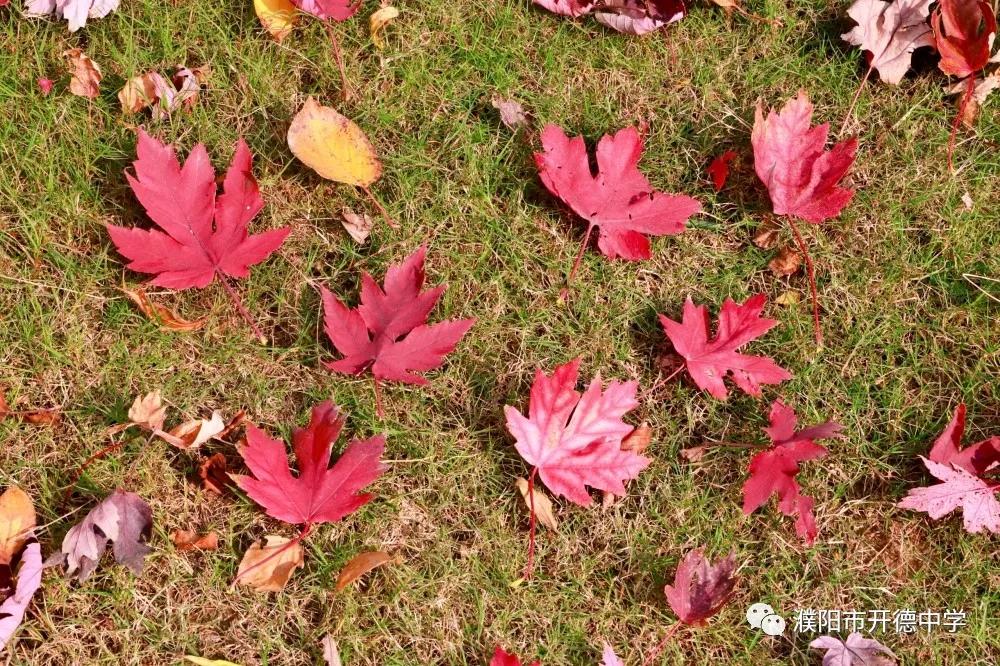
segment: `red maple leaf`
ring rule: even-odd
[[[787,406],[779,399],[773,403],[769,417],[770,426],[764,429],[772,441],[772,446],[766,450],[753,456],[749,467],[750,475],[743,487],[743,513],[748,515],[766,503],[773,494],[779,497],[779,510],[787,516],[797,515],[796,533],[811,545],[816,538],[817,530],[812,512],[814,502],[812,498],[802,495],[795,477],[800,472],[799,463],[825,456],[828,452],[826,448],[817,444],[813,440],[837,437],[843,427],[838,423],[829,422],[796,431],[797,419],[793,409]]]
[[[231,475],[236,484],[274,518],[289,523],[304,526],[302,537],[316,524],[339,521],[369,501],[373,495],[358,492],[377,479],[386,468],[379,460],[385,448],[384,437],[378,436],[365,440],[352,440],[335,464],[329,466],[332,445],[339,435],[345,420],[330,401],[314,406],[309,426],[293,430],[293,445],[299,473],[293,477],[283,441],[272,439],[255,425],[248,425],[245,445],[241,446],[239,452],[253,476]]]
[[[984,68],[989,61],[992,42],[998,28],[991,4],[983,0],[940,0],[931,16],[931,24],[937,49],[941,56],[938,67],[946,74],[962,78],[972,75]]]
[[[291,0],[297,8],[322,20],[332,20],[340,22],[347,20],[356,14],[362,4],[361,0]]]
[[[215,175],[204,144],[195,145],[182,168],[172,148],[161,143],[140,129],[134,166],[136,176],[126,173],[126,177],[137,198],[158,229],[125,228],[109,224],[107,228],[111,238],[120,253],[130,260],[128,268],[138,272],[154,274],[152,284],[179,290],[210,285],[217,277],[226,288],[240,312],[252,326],[259,338],[263,337],[225,277],[244,278],[248,276],[250,266],[264,261],[281,245],[290,231],[289,226],[253,235],[248,234],[248,224],[264,205],[251,170],[251,154],[242,139],[238,142],[232,162],[225,175],[222,194],[217,197]]]
[[[347,307],[328,290],[321,287],[326,335],[344,358],[325,364],[329,369],[341,373],[357,375],[370,368],[378,389],[378,380],[387,380],[426,386],[428,380],[414,373],[437,368],[474,323],[474,319],[450,320],[429,325],[424,322],[447,286],[443,285],[421,292],[425,279],[424,262],[427,247],[422,246],[401,263],[389,267],[384,280],[384,291],[367,272],[362,277],[360,305],[353,309]]]
[[[735,574],[736,565],[735,556],[732,554],[712,564],[704,557],[703,549],[699,548],[687,553],[677,568],[673,585],[665,585],[664,592],[668,602],[674,612],[683,623],[691,625],[704,625],[707,619],[716,614],[730,600],[738,580]]]
[[[996,497],[1000,484],[986,477],[1000,462],[1000,436],[995,436],[961,449],[961,441],[965,425],[966,408],[964,404],[959,404],[950,423],[934,443],[928,458],[920,457],[932,475],[943,482],[932,486],[912,489],[897,507],[925,512],[933,519],[938,519],[958,508],[963,510],[963,522],[966,530],[975,533],[985,530],[1000,534],[1000,504]]]
[[[671,341],[676,352],[685,359],[686,368],[697,386],[719,399],[726,399],[728,392],[723,379],[729,374],[739,388],[753,396],[761,395],[760,384],[777,384],[793,377],[790,373],[776,364],[771,358],[737,353],[737,349],[764,334],[779,322],[760,317],[766,301],[766,295],[760,294],[749,298],[744,304],[738,304],[727,298],[720,311],[717,331],[714,338],[709,340],[708,312],[706,306],[695,306],[689,297],[684,304],[682,321],[679,323],[661,314],[659,318],[665,333]]]
[[[641,261],[650,257],[650,244],[646,234],[655,236],[677,234],[684,231],[687,219],[701,210],[700,202],[687,196],[666,194],[655,191],[637,167],[643,148],[643,140],[635,128],[629,127],[601,138],[596,149],[597,174],[592,173],[583,136],[569,138],[560,127],[550,124],[543,129],[541,136],[543,151],[534,155],[542,182],[549,190],[588,222],[588,228],[569,278],[571,281],[594,226],[600,229],[598,247],[607,257]]]
[[[729,163],[737,157],[737,152],[728,150],[713,159],[706,171],[712,180],[715,191],[718,192],[724,187],[729,174]]]
[[[521,666],[520,659],[515,655],[507,652],[498,646],[488,666]],[[540,666],[541,662],[536,660],[527,666]]]

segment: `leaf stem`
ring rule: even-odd
[[[266,344],[268,340],[245,307],[238,293],[229,283],[226,277],[220,273],[217,273],[220,281],[224,287],[238,312],[251,328],[258,341],[262,344]]]
[[[576,257],[566,281],[566,285],[560,295],[560,299],[564,300],[568,295],[570,285],[580,265],[589,240],[590,235],[594,228],[594,224],[590,223],[583,237]]]
[[[537,467],[533,467],[528,477],[529,517],[529,540],[527,560],[524,572],[524,576],[525,580],[530,580],[533,574],[536,533],[536,515],[534,499],[534,482],[537,471]]]
[[[104,447],[86,459],[75,471],[73,477],[66,490],[63,497],[63,504],[67,502],[75,486],[87,468],[95,461],[115,450],[123,446],[126,440],[123,436],[122,438]]]
[[[849,126],[856,104],[858,101],[862,90],[871,75],[874,66],[870,63],[868,69],[859,83],[859,85],[853,97],[841,128],[841,134]]]
[[[339,41],[337,37],[331,21],[322,21],[325,27],[331,42],[336,63],[341,77],[342,85],[342,98],[345,102],[350,100],[353,96],[353,92],[348,82],[340,48]]]
[[[669,629],[667,633],[660,642],[647,656],[643,663],[643,666],[650,666],[665,648],[668,642],[683,624],[678,621]]]
[[[975,89],[975,72],[967,78],[966,88],[960,102],[957,113],[952,123],[948,146],[948,163],[949,171],[953,171],[953,155],[958,128],[969,104]]]
[[[820,322],[817,287],[816,284],[814,266],[810,255],[796,224],[792,216],[788,216],[788,222],[801,252],[805,260],[813,307],[814,332],[816,344],[822,346],[822,332]]]
[[[376,410],[376,414],[379,419],[384,419],[385,415],[379,381],[378,378],[373,375],[373,382]]]
[[[312,523],[306,523],[300,531],[298,535],[284,544],[276,551],[237,575],[230,586],[234,588],[241,578],[251,572],[259,568],[265,564],[301,542],[311,533],[313,527]]]
[[[361,188],[374,204],[380,212],[386,222],[392,229],[400,229],[399,223],[395,222],[381,203],[373,194],[367,186],[361,186]]]

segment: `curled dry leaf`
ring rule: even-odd
[[[154,431],[161,430],[165,424],[166,407],[162,405],[162,396],[160,390],[156,390],[144,396],[137,396],[128,412],[128,417],[132,424]]]
[[[388,23],[400,15],[400,11],[395,7],[390,5],[382,7],[371,15],[369,21],[370,36],[375,47],[380,50],[384,48],[385,44],[382,35]]]
[[[554,531],[558,531],[558,522],[553,510],[552,501],[540,490],[536,487],[533,492],[534,496],[534,508],[536,517],[540,524]],[[516,483],[517,487],[524,501],[526,507],[531,511],[531,499],[529,496],[529,485],[527,480],[523,478],[517,478]]]
[[[495,95],[491,100],[491,104],[499,113],[501,121],[508,129],[515,130],[526,127],[531,123],[521,104],[514,100],[505,99]]]
[[[652,428],[645,421],[622,440],[621,447],[623,451],[631,451],[639,454],[644,453],[651,443],[652,439]]]
[[[10,486],[0,497],[0,565],[9,565],[14,557],[19,553],[29,539],[36,524],[36,516],[31,498],[22,490],[16,486]]]
[[[790,246],[784,246],[779,251],[777,255],[769,262],[768,266],[773,273],[783,276],[789,276],[798,272],[802,264],[802,255]]]
[[[321,106],[310,96],[303,107],[293,118],[287,134],[287,143],[293,154],[302,162],[326,179],[364,188],[375,182],[381,175],[382,167],[368,138],[357,125],[331,107]]]
[[[362,577],[365,574],[389,562],[393,559],[389,554],[381,551],[373,551],[371,552],[363,552],[357,555],[349,561],[339,573],[335,588],[337,592],[344,590],[348,585]]]
[[[124,113],[137,113],[146,108],[151,108],[154,120],[167,116],[177,109],[185,108],[189,109],[193,106],[210,71],[209,67],[195,68],[180,67],[172,78],[168,79],[157,72],[151,71],[129,79],[117,95]]]
[[[248,586],[259,592],[281,591],[297,568],[303,565],[304,559],[301,545],[281,536],[267,535],[263,546],[258,542],[254,542],[246,552],[240,563],[236,579],[240,584]]]
[[[973,127],[982,105],[993,91],[1000,88],[1000,71],[995,71],[986,76],[975,80],[972,96],[965,100],[961,97],[955,102],[961,115],[962,122],[968,129]],[[946,93],[950,95],[961,95],[965,93],[968,85],[966,81],[960,81],[946,88]]]
[[[776,247],[780,240],[780,227],[772,221],[768,220],[761,224],[754,236],[752,241],[755,246],[761,249],[770,250]]]
[[[79,48],[65,50],[62,55],[69,60],[69,67],[71,74],[70,91],[75,95],[93,99],[99,95],[99,85],[103,77],[99,65],[88,56]]]
[[[171,540],[178,551],[203,550],[216,550],[218,547],[218,534],[214,531],[202,534],[193,531],[177,529],[171,533]]]
[[[188,320],[179,316],[172,310],[165,306],[153,303],[143,289],[130,289],[122,287],[121,291],[136,304],[140,311],[150,319],[160,324],[161,329],[180,332],[189,332],[201,329],[208,318],[204,317],[193,320]]]
[[[344,208],[342,212],[342,225],[355,242],[359,244],[364,244],[368,238],[373,227],[373,219],[366,213],[359,214],[348,208]]]
[[[696,463],[701,461],[708,450],[708,446],[704,445],[701,446],[691,447],[683,449],[679,452],[680,457],[692,463]]]
[[[220,453],[216,453],[202,460],[199,469],[199,474],[204,490],[219,495],[224,494],[228,488],[235,484],[227,472],[227,462],[225,456]]]
[[[297,19],[295,5],[289,0],[254,0],[254,9],[262,25],[276,42],[280,42],[292,31]]]
[[[61,413],[58,408],[42,409],[12,410],[4,397],[2,390],[0,390],[0,422],[5,418],[10,417],[19,419],[23,422],[33,425],[42,425],[53,426],[59,423],[61,419]]]
[[[168,437],[163,433],[157,433],[162,438],[169,443],[184,450],[195,449],[221,433],[226,429],[226,424],[219,411],[214,410],[210,419],[196,419],[185,422],[171,430]]]

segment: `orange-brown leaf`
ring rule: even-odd
[[[292,574],[304,563],[303,549],[299,543],[290,543],[289,539],[279,536],[267,535],[263,546],[255,541],[246,552],[239,566],[236,581],[261,592],[280,591],[285,587]]]
[[[194,531],[176,529],[171,534],[171,539],[178,551],[203,550],[216,550],[218,547],[218,534],[214,531],[203,534],[199,534]]]
[[[0,565],[9,565],[12,560],[22,548],[31,534],[31,530],[36,526],[36,517],[31,498],[22,490],[16,486],[10,486],[0,497]]]
[[[189,332],[201,329],[208,318],[204,317],[193,320],[188,320],[181,317],[172,310],[165,306],[153,303],[143,289],[134,289],[122,288],[123,292],[135,303],[143,314],[160,325],[162,329],[181,332]]]
[[[392,557],[387,553],[380,551],[362,552],[354,557],[341,571],[338,577],[336,585],[336,591],[340,592],[353,582],[357,580],[365,574],[391,561]]]

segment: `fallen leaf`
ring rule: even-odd
[[[928,21],[932,0],[893,0],[887,3],[880,0],[856,0],[846,12],[858,25],[849,32],[842,35],[842,39],[857,46],[869,54],[869,66],[878,72],[881,80],[886,83],[895,85],[900,83],[910,67],[912,53],[918,48],[934,45],[934,39]]]
[[[801,296],[799,292],[793,291],[785,291],[775,299],[775,303],[784,306],[788,306],[795,305],[801,302]]]
[[[689,462],[694,463],[700,462],[704,457],[708,450],[709,446],[698,446],[682,449],[680,451],[678,455]]]
[[[784,276],[789,276],[798,272],[802,264],[802,255],[796,250],[789,246],[784,246],[779,251],[777,255],[770,261],[768,265],[770,269],[774,274]]]
[[[598,247],[605,256],[635,261],[651,258],[648,236],[673,235],[684,231],[688,218],[702,210],[699,202],[687,196],[667,194],[655,191],[637,166],[643,150],[643,141],[636,128],[630,127],[601,138],[596,149],[597,176],[592,173],[586,146],[582,136],[569,139],[560,127],[549,124],[543,130],[541,136],[543,151],[534,155],[541,180],[548,190],[589,223],[583,239],[585,245],[594,227],[600,228]]]
[[[207,75],[208,68],[194,68],[180,67],[170,80],[154,70],[129,79],[117,95],[124,113],[137,113],[146,108],[151,108],[153,119],[169,117],[173,111],[184,108],[189,109],[193,107]]]
[[[53,426],[57,424],[61,421],[61,412],[57,409],[47,409],[29,410],[20,412],[20,417],[23,421],[32,425],[36,425]]]
[[[534,501],[534,511],[539,523],[554,531],[558,531],[558,522],[553,510],[551,500],[543,493],[538,488],[533,489]],[[529,485],[527,480],[519,477],[516,481],[517,487],[528,510],[532,511],[531,500],[529,496]]]
[[[271,517],[291,524],[308,525],[339,521],[368,502],[373,495],[358,492],[377,479],[386,468],[379,460],[385,449],[384,437],[378,436],[365,440],[352,440],[335,464],[329,466],[332,445],[340,435],[345,419],[331,402],[327,401],[314,406],[309,426],[293,430],[293,440],[299,476],[292,475],[284,443],[273,439],[252,424],[247,425],[246,443],[238,449],[253,476],[231,475],[236,484],[253,500],[262,506]]]
[[[760,317],[766,303],[766,295],[759,294],[749,298],[741,305],[727,298],[721,308],[715,337],[709,340],[708,312],[706,306],[696,306],[689,297],[684,304],[682,322],[677,322],[660,314],[660,322],[675,351],[685,359],[685,366],[697,386],[719,399],[726,399],[729,394],[723,379],[728,375],[739,388],[751,396],[760,396],[762,384],[778,384],[793,377],[790,373],[778,365],[769,357],[748,355],[737,352],[742,346],[766,333],[779,322]]]
[[[37,542],[32,541],[25,546],[21,559],[14,591],[0,606],[0,652],[6,647],[23,620],[28,606],[35,593],[41,584],[43,567],[40,546]]]
[[[637,382],[612,382],[603,391],[600,375],[596,376],[582,395],[575,390],[580,361],[576,359],[556,368],[550,376],[537,370],[531,391],[528,418],[514,407],[504,406],[508,431],[515,437],[515,447],[524,460],[535,468],[542,481],[557,496],[563,496],[580,506],[589,506],[592,502],[587,486],[621,495],[626,493],[623,481],[635,478],[652,461],[631,451],[622,450],[621,441],[634,429],[621,418],[638,404],[635,398]]]
[[[297,20],[295,5],[289,0],[254,0],[254,7],[256,15],[267,32],[279,43],[291,32]]]
[[[197,656],[190,655],[186,655],[185,660],[198,666],[240,666],[240,665],[230,661],[224,660],[215,660]]]
[[[224,494],[229,486],[235,485],[227,471],[227,462],[225,456],[220,453],[216,453],[202,460],[199,469],[199,476],[202,482],[203,488],[207,491],[220,495]]]
[[[937,50],[941,56],[938,65],[940,70],[947,75],[963,78],[973,75],[988,64],[991,50],[997,29],[997,23],[990,3],[983,0],[939,0],[935,9],[931,16],[931,25]]]
[[[426,246],[422,246],[399,264],[389,266],[381,288],[368,273],[362,275],[361,304],[352,310],[324,287],[320,287],[324,316],[324,329],[329,339],[344,358],[324,364],[330,371],[357,376],[369,369],[376,381],[386,380],[424,386],[429,382],[418,373],[438,368],[474,323],[474,319],[449,320],[430,324],[425,323],[429,314],[445,289],[446,284],[424,291]]]
[[[137,147],[137,158],[133,163],[135,175],[125,174],[131,188],[148,215],[160,230],[107,225],[108,233],[119,252],[129,260],[128,269],[155,275],[151,283],[169,289],[203,288],[216,280],[240,279],[248,276],[250,267],[265,260],[281,246],[290,231],[290,226],[252,235],[248,234],[248,225],[264,205],[252,172],[252,158],[248,147],[242,139],[238,141],[232,162],[225,175],[222,194],[217,197],[217,186],[207,151],[203,144],[196,145],[181,168],[173,149],[159,142],[140,129]],[[227,290],[236,308],[253,327],[258,338],[264,336],[251,321],[236,292],[227,284]]]
[[[721,191],[727,181],[729,173],[729,163],[739,155],[733,150],[727,150],[720,155],[714,158],[706,170],[712,181],[715,192]]]
[[[624,664],[616,654],[613,648],[609,643],[605,642],[603,646],[602,661],[601,666],[624,666]]]
[[[857,632],[852,632],[845,641],[837,637],[831,636],[822,636],[815,639],[809,644],[810,648],[827,650],[823,657],[822,666],[893,666],[897,663],[895,654],[884,645],[873,639],[867,639]]]
[[[335,588],[337,592],[343,591],[349,585],[374,569],[392,561],[392,557],[387,553],[379,551],[359,553],[347,563],[339,573]]]
[[[677,569],[673,584],[665,586],[664,591],[670,606],[681,622],[691,625],[702,625],[729,601],[734,591],[737,581],[735,574],[736,565],[735,556],[732,554],[712,564],[704,556],[702,548],[691,551],[684,557]]]
[[[768,219],[759,226],[753,238],[753,244],[757,247],[766,250],[770,250],[776,247],[780,240],[781,227],[772,221]]]
[[[45,565],[54,566],[65,562],[67,577],[83,582],[94,572],[109,541],[113,542],[113,551],[116,562],[127,566],[136,574],[141,574],[144,558],[152,549],[144,543],[149,536],[152,525],[152,513],[149,505],[136,494],[121,490],[117,490],[87,514],[83,520],[68,531],[63,540],[61,550],[50,557]]]
[[[46,96],[50,94],[53,88],[53,83],[50,79],[46,78],[37,78],[37,84],[39,89],[43,96]]]
[[[324,636],[321,642],[323,650],[323,656],[327,666],[342,666],[342,664],[337,643],[330,634]]]
[[[396,7],[390,5],[382,7],[371,15],[369,21],[370,36],[376,48],[380,50],[384,48],[385,44],[382,38],[382,34],[389,22],[398,17],[400,13]]]
[[[986,76],[975,79],[972,96],[967,99],[960,97],[955,101],[961,116],[963,124],[969,128],[973,128],[981,107],[992,92],[1000,87],[1000,71],[995,71]],[[950,95],[962,95],[967,92],[968,82],[963,80],[945,88],[946,93]]]
[[[68,22],[68,28],[70,32],[74,32],[86,25],[88,19],[102,18],[118,8],[120,0],[29,0],[25,6],[25,17],[37,17],[49,15],[54,13],[56,18],[65,18]]]
[[[644,453],[651,443],[652,439],[652,428],[645,421],[622,440],[621,448],[625,451],[630,451],[639,454]]]
[[[349,19],[356,13],[362,4],[362,0],[293,0],[294,4],[304,12],[313,15],[322,20],[332,19],[339,22]]]
[[[594,5],[594,0],[532,0],[534,4],[544,8],[553,13],[573,17],[577,17],[590,12]]]
[[[71,74],[70,91],[75,95],[91,99],[98,97],[99,93],[99,85],[102,79],[101,67],[78,48],[73,48],[63,52],[63,56],[69,59],[69,63]]]
[[[511,653],[508,653],[498,646],[488,666],[521,666],[521,661],[517,656]],[[526,666],[540,666],[540,661],[536,661]]]
[[[31,498],[22,490],[16,486],[10,486],[0,497],[0,565],[9,565],[14,557],[19,553],[31,536],[36,524],[36,515]]]
[[[515,131],[519,129],[529,127],[530,121],[521,104],[516,101],[494,96],[491,100],[491,104],[499,113],[501,121],[507,128]]]
[[[682,0],[612,0],[595,4],[594,17],[600,23],[621,33],[643,35],[682,19],[685,14],[685,6]]]
[[[165,306],[153,303],[143,289],[129,289],[122,286],[121,291],[127,295],[148,318],[158,323],[162,330],[167,330],[181,332],[189,332],[199,330],[203,327],[208,318],[204,317],[194,320],[188,320],[180,317],[172,310]]]
[[[814,223],[837,216],[853,197],[854,190],[838,186],[853,163],[858,144],[855,138],[835,144],[829,152],[824,149],[829,128],[828,122],[810,129],[813,107],[804,91],[800,91],[797,98],[790,101],[778,112],[770,111],[765,119],[762,105],[758,103],[751,140],[753,145],[756,174],[767,187],[775,214],[792,216]]]
[[[194,531],[176,529],[171,534],[171,540],[178,551],[203,550],[216,550],[218,547],[218,534],[214,531],[203,534],[199,534]]]
[[[161,430],[164,426],[167,408],[162,403],[161,390],[156,390],[144,396],[137,396],[128,412],[128,417],[131,423],[155,432]]]
[[[287,134],[287,143],[293,154],[302,162],[326,179],[359,187],[366,188],[381,176],[382,167],[370,142],[358,126],[332,108],[320,105],[310,96],[303,107],[293,118]]]
[[[246,552],[240,563],[236,579],[239,583],[250,587],[259,592],[275,592],[283,590],[295,570],[303,565],[304,559],[301,545],[281,536],[267,535],[263,546],[255,541]]]
[[[184,423],[172,429],[169,433],[170,437],[165,437],[159,432],[160,436],[173,445],[183,450],[191,450],[197,448],[223,432],[226,428],[226,423],[222,418],[220,412],[215,410],[209,420],[201,419],[195,419]]]
[[[778,497],[778,508],[785,516],[797,516],[796,532],[809,546],[815,541],[817,530],[812,511],[814,503],[812,498],[801,494],[801,489],[796,480],[800,463],[826,456],[828,452],[826,448],[815,443],[816,439],[827,439],[839,436],[843,426],[831,421],[796,431],[797,418],[793,410],[778,399],[772,405],[769,416],[769,427],[764,428],[772,443],[770,447],[752,457],[749,466],[749,477],[743,485],[743,514],[748,515],[768,502],[773,495]]]
[[[373,227],[373,219],[366,213],[358,214],[348,208],[344,208],[342,212],[342,225],[355,242],[359,244],[364,244],[368,238]]]

